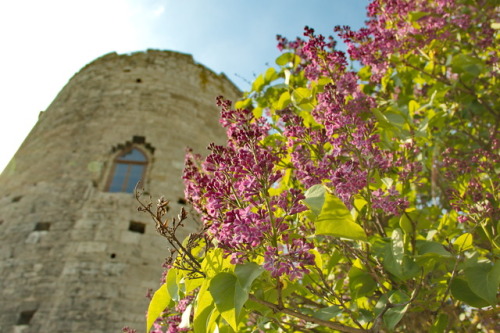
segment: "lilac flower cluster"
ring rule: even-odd
[[[398,215],[409,205],[408,201],[400,197],[400,193],[392,187],[387,190],[387,193],[381,189],[378,189],[372,192],[371,195],[372,208],[376,209],[380,209],[388,214]]]
[[[219,97],[218,104],[222,109],[221,124],[227,129],[228,141],[227,146],[218,146],[213,144],[209,146],[210,154],[204,159],[189,152],[186,157],[184,176],[186,197],[201,214],[206,230],[220,248],[231,257],[233,263],[241,263],[256,255],[264,255],[265,266],[275,274],[279,268],[267,263],[276,261],[279,254],[271,255],[258,254],[258,248],[264,249],[269,246],[287,245],[286,232],[294,220],[293,216],[307,209],[301,201],[304,197],[301,191],[293,189],[284,190],[279,194],[271,196],[268,192],[284,175],[277,165],[285,153],[285,147],[279,140],[273,145],[264,146],[261,142],[269,134],[270,124],[264,119],[255,119],[250,110],[232,110],[228,102]],[[303,262],[296,262],[291,259],[287,261],[290,266],[288,271],[280,271],[279,275],[287,273],[294,277],[305,271]],[[304,255],[292,257],[311,263]],[[303,251],[308,251],[312,245],[308,244]]]
[[[280,115],[283,120],[284,135],[287,139],[287,145],[290,149],[295,176],[306,188],[319,183],[327,184],[348,207],[352,207],[352,198],[366,187],[372,181],[370,172],[378,171],[380,175],[390,171],[401,158],[379,148],[379,138],[375,131],[375,120],[371,112],[376,106],[375,100],[360,89],[357,74],[347,70],[347,60],[343,52],[327,50],[335,45],[327,42],[323,36],[314,34],[314,30],[306,27],[304,34],[308,40],[297,39],[291,42],[282,37],[278,37],[280,48],[292,49],[302,60],[302,66],[309,80],[314,81],[321,77],[331,79],[316,96],[318,103],[311,113],[315,120],[321,126],[305,127],[301,118],[290,109],[281,110]],[[392,188],[391,192],[385,191],[378,198],[376,207],[396,207],[384,212],[392,214],[400,214],[405,205],[398,192]]]
[[[314,247],[304,239],[294,239],[290,242],[287,242],[287,237],[285,237],[286,241],[287,245],[282,245],[278,247],[268,246],[264,256],[264,263],[263,267],[267,270],[271,272],[273,277],[278,277],[282,275],[288,275],[292,280],[301,278],[304,273],[308,273],[308,269],[304,266],[314,264],[314,255],[308,251]]]
[[[495,9],[481,12],[480,7],[493,5],[485,1],[480,1],[476,5],[468,4],[455,0],[436,0],[432,1],[424,0],[376,0],[369,3],[367,15],[370,19],[366,23],[366,27],[354,32],[347,26],[337,26],[335,30],[348,46],[348,51],[352,59],[361,61],[365,65],[371,66],[372,76],[371,81],[379,81],[388,68],[391,55],[403,54],[417,52],[423,46],[434,40],[439,40],[442,45],[457,42],[457,30],[467,30],[469,42],[485,47],[492,46],[494,42],[494,31],[489,25],[481,24],[481,21],[494,22]],[[485,13],[491,15],[490,20],[486,20],[482,17]],[[463,39],[458,43],[464,43]]]

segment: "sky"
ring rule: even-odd
[[[365,19],[367,0],[86,0],[14,0],[0,2],[0,171],[4,169],[36,122],[40,111],[45,110],[70,78],[86,64],[107,53],[114,52],[121,54],[150,49],[171,50],[192,54],[194,59],[217,73],[222,72],[242,90],[248,90],[254,78],[272,65],[279,52],[276,47],[276,35],[280,34],[291,39],[301,35],[306,25],[325,35],[332,35],[334,25],[349,25],[354,28],[362,27]]]

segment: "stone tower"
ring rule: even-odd
[[[87,65],[70,80],[45,112],[41,113],[38,121],[0,178],[0,332],[38,332],[42,333],[71,332],[120,332],[124,325],[143,331],[148,300],[145,296],[148,288],[159,288],[163,261],[168,254],[167,241],[156,234],[154,223],[143,213],[137,212],[137,203],[132,192],[139,178],[153,198],[163,195],[173,203],[174,215],[184,202],[181,178],[185,146],[202,153],[210,142],[222,143],[226,137],[218,122],[219,109],[215,106],[215,97],[220,95],[233,100],[239,96],[239,90],[223,75],[218,75],[193,61],[191,56],[172,51],[150,51],[128,55],[107,54]]]

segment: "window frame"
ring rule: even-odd
[[[109,172],[105,189],[109,193],[135,193],[127,191],[127,187],[129,186],[129,182],[131,171],[131,167],[135,165],[143,166],[142,172],[139,179],[144,185],[145,181],[145,178],[150,161],[150,157],[148,155],[145,150],[135,145],[133,145],[118,151],[112,161],[112,165]],[[120,191],[111,191],[111,187],[116,174],[117,168],[119,164],[127,166],[127,172],[125,177],[120,186]],[[134,150],[137,150],[144,157],[145,161],[141,161],[127,160],[120,158],[123,156],[128,154]]]

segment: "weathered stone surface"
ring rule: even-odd
[[[215,105],[215,99],[219,94],[233,100],[239,96],[239,90],[227,79],[194,62],[191,56],[174,52],[150,51],[128,55],[108,54],[87,65],[68,82],[39,120],[9,165],[0,176],[0,234],[0,332],[120,332],[123,325],[143,330],[145,323],[144,315],[148,302],[145,296],[148,288],[158,289],[164,260],[168,256],[167,242],[156,233],[153,222],[143,213],[136,212],[137,203],[131,194],[106,192],[107,186],[114,158],[119,155],[121,148],[132,145],[142,148],[149,160],[143,185],[153,198],[163,195],[173,202],[172,212],[176,214],[181,205],[176,202],[184,196],[181,178],[185,146],[202,153],[210,142],[222,143],[226,138],[218,122],[219,111]],[[145,223],[144,233],[129,230],[130,222]],[[193,222],[188,229],[197,228]]]

